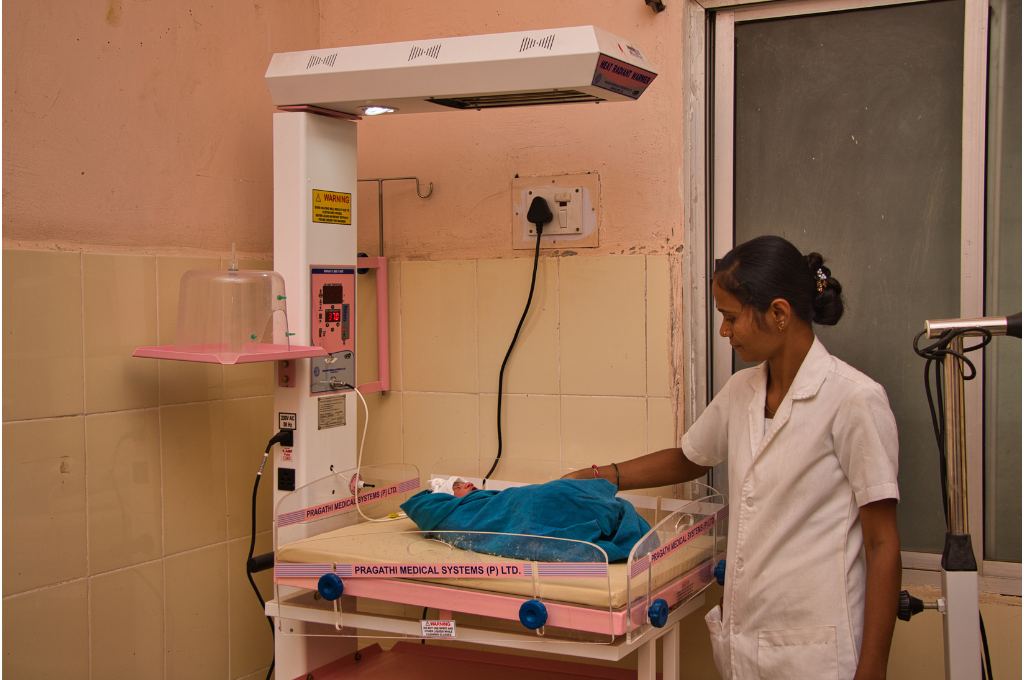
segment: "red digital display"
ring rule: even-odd
[[[326,309],[325,312],[325,321],[329,323],[341,323],[341,309]]]

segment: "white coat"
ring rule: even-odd
[[[816,338],[775,415],[765,431],[764,408],[767,379],[766,364],[736,372],[682,438],[682,451],[693,462],[710,467],[728,459],[730,499],[726,578],[722,607],[716,607],[706,616],[716,663],[723,678],[831,678],[852,678],[855,673],[863,631],[866,571],[859,507],[883,499],[898,499],[897,474],[898,443],[895,422],[883,388],[862,373],[832,356]]]

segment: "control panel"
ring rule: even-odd
[[[311,272],[311,344],[323,347],[330,356],[313,358],[311,368],[311,393],[319,393],[346,390],[355,385],[355,268],[333,267],[312,267]]]

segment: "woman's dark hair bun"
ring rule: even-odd
[[[744,306],[750,306],[761,312],[767,311],[774,299],[782,298],[788,301],[795,315],[806,322],[833,325],[839,321],[843,313],[842,287],[824,264],[824,258],[816,251],[804,256],[797,247],[783,238],[775,235],[763,235],[737,245],[715,263],[714,281],[722,290],[731,294]]]
[[[842,295],[842,286],[838,280],[831,276],[831,272],[824,264],[824,259],[817,251],[805,255],[805,261],[814,281],[815,293],[812,303],[813,315],[812,320],[816,323],[823,325],[836,325],[844,313],[844,303]]]

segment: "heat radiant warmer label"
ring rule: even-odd
[[[351,219],[352,197],[351,193],[312,189],[312,222],[341,225],[351,225]]]
[[[599,58],[592,82],[593,85],[634,99],[638,98],[655,78],[657,74],[602,54]]]

